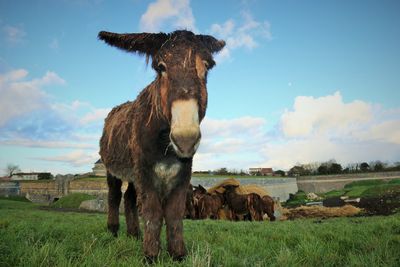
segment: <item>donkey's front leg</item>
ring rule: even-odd
[[[180,186],[173,191],[170,195],[168,199],[164,208],[165,219],[166,223],[168,250],[169,254],[176,260],[181,260],[185,257],[186,253],[183,237],[183,220],[185,209],[186,194],[186,190],[187,186]]]
[[[144,220],[144,236],[143,245],[144,253],[146,257],[149,261],[153,261],[159,254],[160,248],[160,233],[162,225],[163,220],[161,203],[159,198],[156,192],[152,190],[145,192],[142,196],[142,216]]]

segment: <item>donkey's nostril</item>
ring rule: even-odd
[[[192,157],[196,151],[200,138],[200,133],[198,132],[196,133],[191,135],[177,134],[172,133],[171,135],[171,139],[172,143],[176,149],[178,154],[178,156],[185,157]]]

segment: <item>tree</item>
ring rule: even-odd
[[[278,170],[274,172],[274,174],[279,176],[284,177],[285,176],[285,172],[282,170]]]
[[[329,173],[329,169],[327,165],[323,164],[324,165],[319,166],[317,170],[318,172],[318,174],[323,175],[325,175]]]
[[[373,170],[376,172],[378,172],[383,171],[385,167],[383,163],[379,161],[375,161],[377,162],[374,162]]]
[[[14,173],[19,172],[21,171],[18,165],[14,164],[9,164],[5,167],[7,168],[5,169],[8,176],[11,177]]]
[[[360,164],[360,169],[362,172],[366,172],[369,171],[370,166],[369,165],[368,163],[364,162]]]
[[[220,175],[227,175],[228,173],[228,171],[226,167],[225,167],[215,170],[215,174]]]
[[[329,173],[334,174],[338,174],[342,173],[342,168],[341,164],[336,163],[332,163],[330,167],[329,168]]]
[[[303,168],[305,167],[299,166],[295,166],[291,168],[288,173],[289,176],[301,176],[308,175],[309,173],[308,171]]]

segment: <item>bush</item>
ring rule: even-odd
[[[94,199],[97,197],[95,196],[82,193],[74,193],[72,194],[71,194],[61,198],[57,201],[51,204],[50,206],[54,208],[79,208],[80,204],[84,201]]]

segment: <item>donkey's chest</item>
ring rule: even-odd
[[[160,195],[164,197],[168,195],[176,186],[178,186],[181,180],[181,176],[180,173],[182,168],[182,164],[176,160],[167,160],[165,161],[161,161],[156,163],[153,168],[154,173],[153,182],[156,189],[160,194]]]

